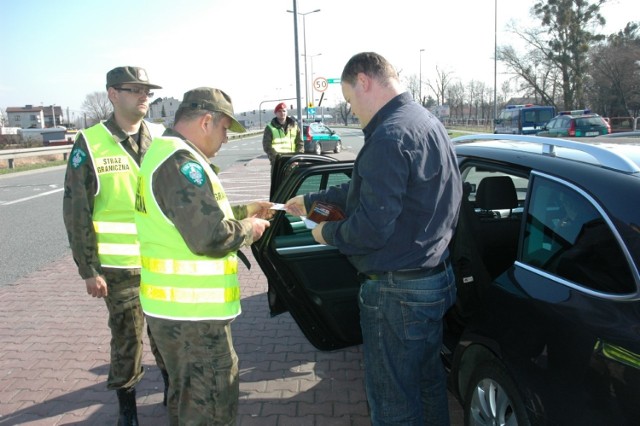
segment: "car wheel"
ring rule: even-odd
[[[315,154],[320,155],[322,154],[322,148],[320,143],[318,141],[315,145]]]
[[[342,145],[341,140],[338,140],[334,149],[334,153],[338,153],[341,152],[342,148]]]
[[[465,424],[469,426],[492,425],[506,425],[531,426],[524,403],[513,381],[508,375],[502,365],[496,361],[489,361],[480,365],[472,375],[464,400],[464,410]]]

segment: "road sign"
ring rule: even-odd
[[[319,92],[323,92],[327,89],[328,85],[327,81],[328,80],[323,77],[319,77],[314,80],[313,85],[314,89]]]
[[[315,115],[316,113],[316,108],[307,108],[307,114],[310,115]]]
[[[341,79],[339,78],[330,78],[326,80],[328,84],[339,84],[341,83]]]

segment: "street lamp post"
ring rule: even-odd
[[[306,38],[306,15],[313,13],[320,12],[320,8],[315,10],[303,13],[297,12],[297,14],[303,17],[303,44],[305,61],[304,65],[305,67],[305,105],[308,106],[308,85],[307,62]],[[296,11],[287,10],[287,12],[296,14]],[[297,40],[297,31],[296,33],[296,42]],[[294,1],[294,7],[295,5],[295,0]]]
[[[309,57],[311,61],[311,68],[310,77],[311,83],[312,85],[314,80],[313,63],[313,58],[322,55],[322,53],[320,53],[313,55],[309,55]],[[313,103],[314,99],[313,90],[312,88],[311,95],[311,100]]]
[[[493,115],[494,123],[497,118],[497,0],[494,0],[494,108]]]
[[[419,84],[419,92],[420,102],[421,106],[423,104],[422,99],[422,53],[423,53],[425,49],[420,49],[420,65]]]

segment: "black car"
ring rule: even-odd
[[[640,142],[617,144],[615,140],[580,142],[534,136],[488,135],[469,135],[454,139],[465,188],[458,226],[451,250],[458,288],[456,305],[446,314],[442,359],[449,373],[449,387],[463,405],[467,424],[631,425],[639,422],[640,362],[640,258]],[[279,211],[265,235],[251,249],[269,281],[269,306],[274,315],[288,310],[312,345],[324,351],[361,343],[357,298],[359,285],[355,268],[334,247],[317,244],[301,219]],[[284,202],[293,196],[349,181],[354,163],[319,160],[310,155],[279,158],[271,201]]]

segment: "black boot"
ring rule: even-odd
[[[117,393],[119,405],[119,417],[117,425],[120,426],[138,426],[136,399],[136,395],[135,388],[131,388],[129,389],[118,389]]]
[[[164,385],[164,390],[163,405],[167,407],[167,402],[169,383],[169,379],[168,372],[165,370],[161,370],[161,374],[163,379]]]

